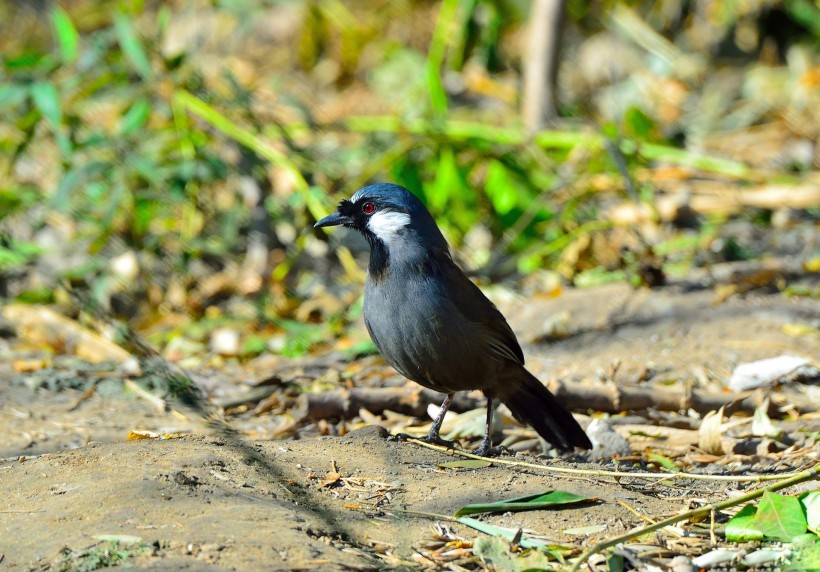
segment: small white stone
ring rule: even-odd
[[[212,351],[219,354],[228,356],[237,355],[239,351],[239,343],[240,337],[238,331],[228,328],[220,328],[213,331],[210,338],[210,347]]]

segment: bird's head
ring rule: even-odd
[[[399,250],[448,250],[446,242],[431,215],[419,199],[403,187],[393,184],[375,184],[360,189],[348,200],[342,200],[336,211],[316,223],[315,228],[340,225],[357,230],[365,236],[372,248],[385,248],[392,253]]]

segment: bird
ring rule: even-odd
[[[474,454],[491,457],[500,451],[492,446],[491,429],[494,400],[502,401],[518,420],[530,424],[542,438],[560,450],[592,449],[591,441],[573,416],[525,366],[525,358],[516,336],[500,311],[465,274],[453,260],[449,246],[431,214],[420,200],[404,187],[386,182],[362,187],[347,200],[342,200],[335,211],[315,223],[314,228],[341,226],[360,232],[369,244],[370,254],[364,290],[363,310],[365,325],[373,342],[386,361],[405,377],[421,385],[446,395],[424,441],[449,445],[438,433],[456,392],[480,389],[487,398],[487,411],[484,437]]]

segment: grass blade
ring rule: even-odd
[[[78,52],[79,35],[67,12],[57,5],[51,12],[51,16],[52,24],[59,48],[63,62],[72,62],[76,60]]]
[[[115,27],[117,36],[122,50],[128,60],[138,73],[145,79],[150,79],[153,74],[149,58],[130,19],[125,14],[119,13],[115,15]]]

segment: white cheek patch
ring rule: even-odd
[[[370,231],[377,237],[385,242],[389,242],[397,235],[399,231],[410,223],[410,216],[409,214],[392,211],[379,211],[371,216],[368,220],[367,225]]]

